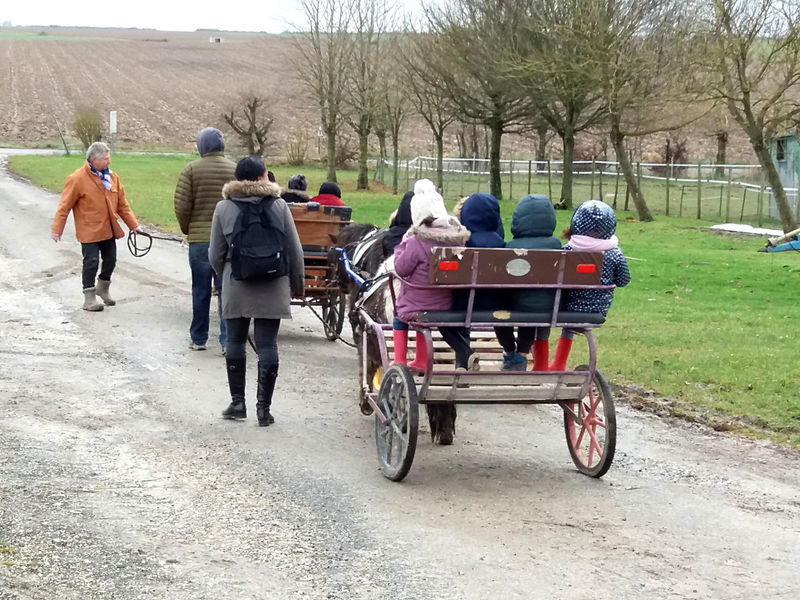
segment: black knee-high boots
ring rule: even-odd
[[[231,398],[231,403],[222,413],[223,418],[230,419],[242,419],[246,418],[245,392],[246,378],[246,359],[233,359],[227,358],[226,362],[228,381]]]
[[[274,423],[274,418],[270,412],[270,408],[273,394],[278,374],[278,363],[264,363],[260,361],[258,365],[257,412],[258,426],[268,426]]]

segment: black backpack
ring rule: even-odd
[[[258,203],[234,201],[240,211],[235,223],[231,238],[231,247],[230,260],[233,279],[248,281],[264,281],[287,275],[289,271],[289,260],[285,235],[281,227],[275,227],[268,214],[268,209],[276,199],[275,197],[265,197]]]

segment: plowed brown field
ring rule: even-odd
[[[292,130],[308,132],[309,139],[316,136],[317,124],[313,102],[305,100],[301,83],[292,75],[291,58],[294,48],[290,38],[270,35],[244,34],[224,34],[221,43],[209,43],[209,33],[180,33],[142,30],[48,29],[36,28],[30,37],[0,35],[0,95],[0,143],[33,144],[59,140],[58,125],[71,138],[70,125],[78,107],[87,106],[98,109],[107,120],[109,111],[116,110],[118,114],[117,142],[125,146],[191,148],[197,131],[207,125],[222,126],[221,114],[243,92],[253,91],[273,98],[270,113],[274,118],[273,130],[277,138],[283,138]]]

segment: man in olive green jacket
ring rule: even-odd
[[[201,158],[188,163],[180,175],[174,195],[175,213],[182,232],[186,235],[189,247],[189,262],[192,273],[192,293],[193,315],[190,327],[190,350],[205,350],[209,327],[209,313],[213,282],[218,294],[220,329],[219,341],[224,353],[226,334],[224,321],[221,317],[222,290],[220,277],[213,270],[208,259],[208,252],[212,218],[216,205],[222,198],[222,187],[228,182],[235,179],[235,163],[224,156],[224,140],[221,132],[216,128],[208,127],[200,131],[197,138],[197,147]]]

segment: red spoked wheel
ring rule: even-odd
[[[587,396],[576,402],[568,402],[563,405],[565,431],[570,454],[578,470],[587,475],[597,478],[602,477],[609,469],[614,457],[616,441],[616,416],[613,400],[608,383],[600,371],[596,370]],[[588,365],[580,365],[576,370],[588,370]]]

